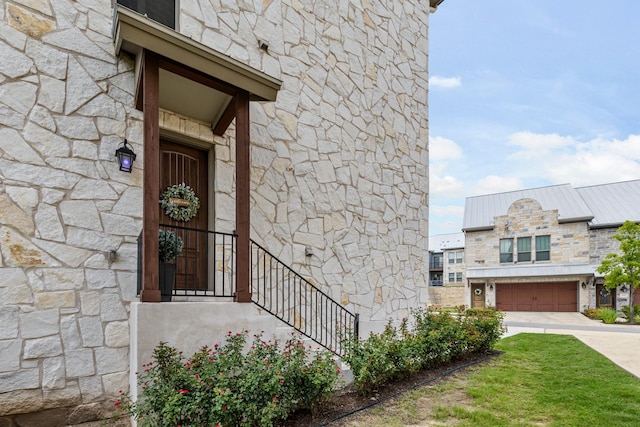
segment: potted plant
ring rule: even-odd
[[[175,232],[168,230],[159,230],[159,285],[161,293],[161,302],[171,301],[172,293],[175,281],[176,269],[175,259],[182,253],[183,244],[182,240]]]

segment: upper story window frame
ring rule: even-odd
[[[517,262],[532,262],[531,251],[532,247],[531,246],[531,239],[530,235],[525,237],[517,237]]]
[[[459,250],[460,251],[448,251],[448,263],[451,264],[459,264],[463,263],[463,251]]]
[[[499,241],[499,259],[500,263],[513,263],[513,238],[501,238]]]
[[[550,235],[543,235],[541,236],[536,236],[535,242],[536,256],[536,261],[550,261]]]
[[[128,8],[147,17],[152,20],[174,30],[178,31],[178,26],[180,10],[180,0],[117,0],[117,4]],[[173,13],[169,12],[173,9]]]

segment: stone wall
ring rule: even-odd
[[[132,174],[119,173],[113,154],[125,136],[140,153],[142,140],[141,113],[133,108],[133,63],[128,57],[114,58],[110,33],[112,9],[109,1],[22,0],[1,2],[0,17],[0,355],[0,415],[46,410],[47,426],[105,417],[113,406],[109,399],[127,385],[129,341],[128,302],[135,299],[136,238],[141,226],[141,171],[137,167]],[[22,420],[27,425],[39,422]]]
[[[430,298],[430,304],[438,305],[444,307],[450,307],[459,306],[465,304],[469,307],[469,301],[466,301],[465,297],[468,292],[468,288],[463,283],[458,285],[447,285],[440,287],[431,287],[430,290],[431,293]]]
[[[593,265],[599,265],[609,253],[618,252],[620,245],[618,241],[612,238],[613,235],[617,233],[618,227],[612,228],[603,228],[590,230],[590,257],[589,262]]]
[[[136,301],[137,239],[142,219],[142,114],[134,108],[134,63],[126,55],[115,57],[111,34],[112,0],[5,0],[0,7],[0,348],[0,416],[59,408],[60,423],[104,417],[117,390],[128,387],[129,301]],[[370,326],[406,316],[410,307],[427,304],[428,265],[427,34],[429,3],[417,0],[376,2],[272,0],[241,2],[213,1],[181,1],[179,32],[282,80],[283,84],[276,103],[252,103],[252,237],[361,316]],[[212,144],[215,155],[215,227],[221,231],[232,231],[234,218],[233,147],[232,137],[214,138],[206,125],[165,111],[160,117],[165,130]],[[114,151],[125,137],[139,155],[132,174],[120,172],[114,160]],[[268,53],[258,48],[258,39],[269,43]],[[305,257],[305,247],[312,249],[313,256]]]
[[[466,233],[465,264],[468,268],[496,266],[500,265],[499,239],[506,238],[532,237],[532,260],[535,260],[535,236],[550,235],[550,261],[536,261],[536,263],[588,263],[590,259],[590,239],[588,225],[586,221],[571,223],[559,223],[557,210],[542,210],[540,203],[532,199],[523,199],[513,203],[506,214],[495,218],[493,230],[473,231]],[[516,243],[514,239],[514,260],[516,260]],[[527,264],[532,262],[523,262]]]
[[[344,1],[330,2],[266,1],[254,4],[211,1],[183,3],[180,32],[281,79],[283,84],[275,103],[252,104],[252,237],[349,308],[361,314],[361,319],[384,325],[389,318],[400,319],[408,314],[409,307],[427,303],[428,263],[427,226],[428,162],[427,137],[427,29],[429,4],[419,1],[364,3]],[[233,171],[233,143],[216,148],[216,178],[220,184],[216,189],[216,223],[232,227],[234,215],[233,181],[223,178]],[[259,49],[257,39],[269,43],[268,53]],[[314,255],[305,257],[305,248],[310,248]]]

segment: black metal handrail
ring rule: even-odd
[[[182,252],[174,260],[170,260],[168,264],[175,265],[175,279],[173,289],[171,293],[174,296],[194,296],[231,297],[235,296],[236,286],[235,261],[236,253],[236,239],[234,234],[204,230],[180,226],[160,224],[159,230],[173,232],[180,238],[182,245]],[[141,289],[142,275],[142,238],[141,234],[138,238],[138,293]],[[161,268],[159,274],[163,274],[166,270]]]
[[[257,305],[315,342],[342,357],[343,352],[342,339],[349,330],[358,337],[359,321],[359,315],[352,313],[273,255],[255,241],[251,240],[251,285],[252,301]]]

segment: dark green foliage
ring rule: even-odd
[[[371,334],[367,340],[358,340],[351,336],[344,339],[346,352],[343,358],[350,366],[354,375],[354,385],[364,393],[370,393],[380,385],[392,380],[408,376],[419,370],[433,368],[450,361],[462,358],[472,353],[485,352],[491,349],[505,331],[502,325],[503,313],[487,309],[462,309],[455,313],[434,311],[430,309],[413,310],[414,324],[412,329],[405,318],[398,329],[389,324],[381,334]]]
[[[136,418],[140,426],[231,426],[271,426],[278,420],[284,419],[297,408],[306,407],[313,409],[331,394],[337,383],[339,371],[330,352],[314,353],[298,339],[288,340],[282,348],[275,342],[265,342],[260,335],[256,335],[250,348],[245,352],[248,331],[236,334],[230,333],[224,346],[205,347],[185,361],[181,354],[174,348],[162,343],[154,351],[153,361],[144,366],[144,371],[137,376],[140,389],[138,400],[134,403],[126,392],[116,404]]]

